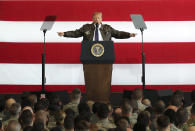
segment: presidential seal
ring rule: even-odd
[[[91,48],[91,52],[93,56],[97,57],[101,57],[104,53],[104,46],[102,44],[98,43],[94,44]]]

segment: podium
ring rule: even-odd
[[[93,41],[89,42],[82,42],[81,49],[81,58],[80,56],[81,61],[83,64],[84,76],[85,80],[86,92],[87,100],[89,100],[107,103],[110,101],[110,90],[112,74],[112,65],[114,62],[115,58],[113,41]]]

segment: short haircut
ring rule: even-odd
[[[115,129],[122,131],[126,131],[128,127],[129,129],[130,125],[130,120],[126,117],[120,117],[116,122],[116,124],[117,128]]]
[[[181,125],[183,125],[188,119],[188,112],[186,108],[182,107],[183,108],[179,108],[176,113],[176,119],[175,124],[176,126]]]
[[[158,100],[154,105],[154,107],[155,113],[160,114],[162,114],[164,111],[166,106],[164,102],[162,100]]]
[[[90,128],[90,123],[88,121],[84,120],[80,120],[80,121],[76,123],[75,128],[76,130],[81,131],[88,131]]]
[[[109,109],[107,104],[102,103],[99,107],[97,113],[99,118],[102,119],[107,118],[109,113]]]
[[[127,114],[132,113],[133,109],[129,103],[125,103],[120,107],[122,108],[122,112],[123,114]]]
[[[9,111],[12,116],[15,116],[19,114],[21,110],[21,105],[18,103],[13,103],[10,108]]]
[[[27,109],[23,111],[20,116],[19,119],[20,122],[23,127],[26,126],[30,126],[30,125],[33,121],[33,115],[31,111]]]
[[[176,106],[177,107],[181,106],[182,102],[182,100],[178,95],[174,95],[171,97],[170,104]]]
[[[98,107],[102,104],[99,102],[95,102],[92,107],[92,110],[94,114],[97,113]]]
[[[41,121],[35,121],[31,130],[32,131],[42,131],[44,128],[44,123]]]
[[[92,16],[92,18],[97,15],[101,15],[102,17],[102,12],[94,12]]]
[[[176,112],[175,111],[171,109],[167,109],[164,113],[164,115],[168,116],[170,120],[170,123],[174,123],[176,119]]]
[[[74,116],[66,116],[66,118],[64,120],[64,125],[65,129],[71,130],[69,129],[74,129]]]
[[[81,93],[80,89],[76,88],[71,92],[72,99],[79,99],[81,95]]]
[[[81,102],[80,104],[79,102],[78,109],[80,115],[87,113],[91,112],[90,111],[90,109],[87,103],[85,102]]]
[[[170,122],[169,117],[165,115],[160,115],[157,119],[157,124],[159,129],[165,129],[169,126]]]
[[[61,110],[57,111],[57,113],[55,115],[56,124],[63,124],[64,122],[64,120],[66,116],[65,112]]]
[[[138,100],[142,98],[143,96],[143,91],[141,89],[137,88],[138,89],[133,90],[132,95],[133,99]]]

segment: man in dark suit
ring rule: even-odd
[[[83,64],[83,68],[84,72],[86,89],[87,95],[87,99],[90,100],[102,102],[109,102],[110,92],[111,81],[112,71],[112,64]],[[102,13],[100,12],[95,12],[92,17],[93,22],[91,23],[93,24],[86,24],[81,27],[81,28],[74,31],[60,32],[58,32],[59,37],[60,36],[77,38],[78,37],[83,37],[83,41],[111,41],[112,36],[113,37],[119,39],[123,39],[133,37],[137,36],[136,35],[135,33],[130,33],[113,29],[110,25],[104,24],[102,24]]]
[[[119,39],[123,39],[133,37],[137,36],[136,35],[135,33],[130,33],[122,31],[120,31],[113,29],[110,25],[104,24],[102,24],[102,13],[100,12],[95,12],[93,15],[92,20],[93,18],[93,23],[91,24],[86,24],[81,27],[81,28],[74,31],[60,32],[58,32],[59,37],[60,36],[69,37],[77,38],[78,37],[83,37],[83,41],[91,41],[95,40],[95,31],[96,27],[98,28],[99,40],[100,41],[110,41],[112,36],[113,37]]]

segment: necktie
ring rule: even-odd
[[[98,30],[98,26],[100,25],[96,24],[95,35],[95,41],[99,41]]]

